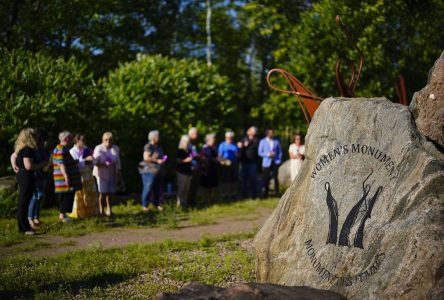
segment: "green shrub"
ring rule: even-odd
[[[8,189],[0,189],[0,218],[13,217],[15,214],[17,210],[18,192],[16,191],[12,191]]]
[[[42,53],[33,53],[21,50],[9,51],[0,47],[0,144],[5,145],[10,144],[9,151],[0,151],[0,161],[5,162],[1,164],[0,174],[6,173],[8,164],[10,151],[12,151],[13,141],[23,127],[36,127],[48,130],[52,142],[56,141],[57,133],[66,129],[72,131],[87,131],[95,134],[97,126],[102,118],[103,98],[93,79],[93,74],[86,72],[86,64],[80,63],[73,58],[66,61],[61,58],[54,58]]]

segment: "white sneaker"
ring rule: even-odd
[[[27,231],[23,234],[31,236],[35,235],[35,231]]]
[[[157,210],[159,211],[163,211],[163,207],[161,206],[157,206]]]

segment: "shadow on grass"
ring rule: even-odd
[[[81,280],[69,281],[61,280],[37,287],[35,290],[28,288],[17,290],[0,290],[0,299],[30,298],[32,298],[37,294],[49,293],[59,291],[64,294],[68,293],[75,296],[82,289],[92,289],[98,287],[106,287],[110,285],[114,285],[133,278],[136,274],[124,274],[108,272],[103,273],[88,277]]]

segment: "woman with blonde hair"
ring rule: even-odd
[[[102,143],[96,146],[93,153],[94,165],[93,174],[97,180],[99,195],[99,211],[100,215],[112,216],[112,213],[110,201],[111,195],[116,192],[117,176],[121,169],[120,150],[118,146],[113,144],[113,134],[110,132],[105,132],[102,137]],[[103,209],[103,200],[106,200],[106,210]]]
[[[33,197],[36,187],[35,182],[34,171],[42,168],[49,163],[46,159],[39,163],[34,163],[37,146],[34,136],[34,130],[31,128],[24,128],[20,133],[15,143],[15,150],[11,157],[11,163],[16,174],[17,181],[19,186],[19,199],[17,209],[17,214],[18,228],[19,232],[28,235],[33,235],[34,231],[31,227],[28,221],[28,211],[31,199]]]
[[[183,135],[180,140],[178,147],[176,169],[178,190],[177,188],[177,206],[186,205],[192,176],[192,163],[193,157],[188,151],[190,144],[190,139],[188,135]]]

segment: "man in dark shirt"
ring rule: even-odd
[[[240,172],[241,194],[242,198],[247,198],[249,193],[254,200],[257,197],[258,189],[258,173],[257,169],[258,165],[258,148],[259,142],[256,136],[257,132],[257,127],[251,127],[246,131],[246,136],[238,143],[238,147],[240,150]],[[250,190],[247,188],[250,188],[251,193],[247,192]]]

